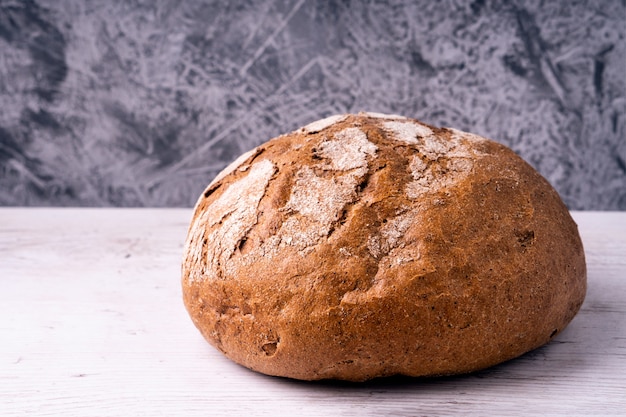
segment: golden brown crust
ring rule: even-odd
[[[398,116],[363,113],[331,117],[263,144],[220,179],[212,183],[198,201],[186,243],[182,282],[184,302],[195,324],[209,342],[233,360],[258,372],[307,380],[332,378],[357,381],[397,374],[416,376],[443,375],[470,372],[516,357],[549,341],[569,323],[583,302],[586,289],[585,258],[577,227],[555,190],[537,172],[506,147],[480,137],[450,129],[440,129]]]

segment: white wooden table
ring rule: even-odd
[[[88,209],[0,208],[0,416],[160,416],[293,416],[516,415],[626,415],[626,213],[575,212],[587,253],[589,289],[583,308],[567,329],[548,345],[515,360],[473,375],[436,379],[389,379],[360,384],[329,382],[306,383],[256,374],[232,363],[205,342],[188,317],[181,300],[179,269],[183,242],[192,211],[185,209]]]

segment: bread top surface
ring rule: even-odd
[[[306,379],[335,378],[358,380],[391,374],[430,375],[466,372],[511,358],[546,342],[569,322],[583,301],[585,289],[584,255],[576,226],[555,190],[539,174],[507,147],[472,134],[431,126],[399,116],[363,113],[331,116],[274,139],[243,155],[212,182],[197,202],[186,245],[182,272],[185,302],[194,322],[211,343],[241,364],[266,373]]]

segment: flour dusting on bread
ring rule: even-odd
[[[429,137],[433,135],[433,131],[427,127],[417,123],[409,121],[388,121],[383,123],[384,128],[391,131],[393,139],[410,144],[418,144],[420,143],[419,139]]]
[[[334,135],[334,139],[322,142],[318,154],[322,157],[330,159],[329,169],[343,171],[358,168],[363,168],[367,166],[367,156],[373,156],[377,149],[376,145],[368,140],[366,134],[360,129],[355,127],[345,129],[338,132]]]
[[[335,124],[345,120],[348,117],[345,115],[335,115],[310,123],[300,129],[305,133],[315,133],[320,132],[325,129]]]
[[[334,223],[338,221],[344,207],[357,199],[356,188],[361,178],[367,171],[368,158],[375,154],[377,147],[367,139],[366,133],[357,128],[348,128],[335,133],[330,140],[323,141],[315,152],[319,157],[329,161],[316,164],[312,167],[304,166],[296,174],[289,199],[281,210],[292,214],[282,225],[277,234],[277,239],[269,240],[267,245],[292,246],[301,251],[316,245],[327,237]],[[337,171],[332,176],[319,176],[315,170],[328,171]],[[269,254],[275,252],[266,247],[262,252]]]
[[[211,206],[211,210],[206,210],[194,223],[191,228],[194,234],[194,241],[205,241],[206,253],[206,262],[210,267],[206,270],[215,272],[214,278],[218,276],[224,267],[228,264],[228,260],[234,252],[239,242],[254,225],[257,220],[257,207],[275,170],[274,164],[268,160],[262,160],[252,165],[246,176],[231,184],[227,188]]]
[[[278,234],[284,243],[302,248],[313,245],[327,235],[333,222],[338,220],[343,207],[356,199],[355,189],[357,184],[357,178],[353,175],[346,175],[335,177],[324,178],[316,175],[310,167],[304,167],[297,174],[295,183],[291,191],[290,197],[284,209],[294,213],[288,221],[284,223]]]
[[[370,236],[367,243],[368,249],[372,256],[376,258],[387,255],[393,249],[399,246],[401,246],[404,235],[411,225],[415,223],[417,219],[417,217],[414,212],[408,212],[400,215],[388,221],[380,228],[379,232]]]
[[[241,168],[245,161],[258,152],[259,152],[259,148],[254,148],[239,156],[239,157],[220,172],[218,174],[209,185],[207,188],[209,188],[234,171],[239,168]]]

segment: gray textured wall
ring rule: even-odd
[[[190,1],[0,0],[0,205],[163,206],[190,206],[215,174],[240,153],[276,135],[330,114],[365,110],[403,114],[436,125],[451,126],[481,134],[509,145],[550,180],[571,209],[626,209],[626,24],[625,1],[383,1]]]

